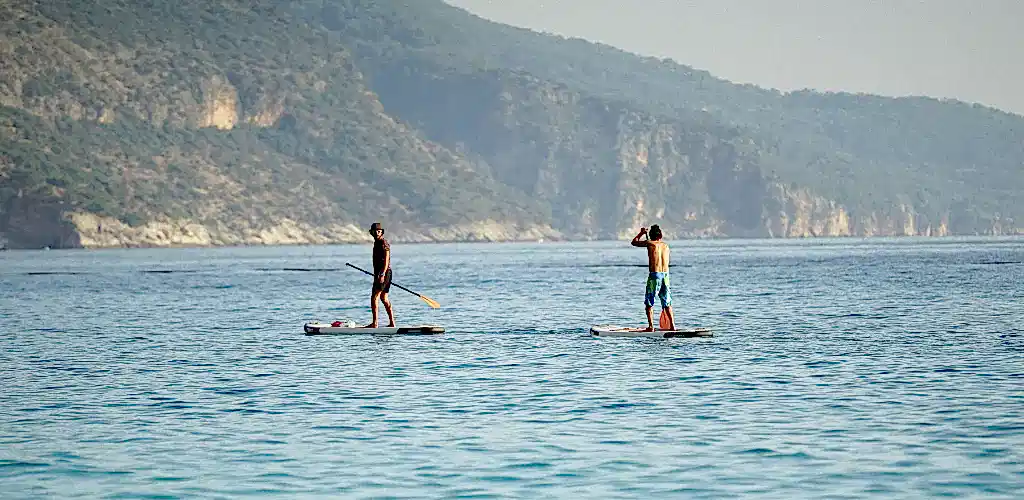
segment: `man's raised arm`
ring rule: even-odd
[[[634,238],[631,243],[632,246],[639,247],[648,247],[648,241],[639,239],[643,236],[647,234],[647,228],[642,227],[639,232]]]

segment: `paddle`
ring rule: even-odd
[[[671,324],[665,310],[663,308],[659,315],[659,328],[663,330],[671,330]]]
[[[415,295],[425,302],[428,305],[433,308],[438,308],[440,307],[439,303],[434,300],[430,298],[413,291],[400,285],[396,283],[392,282],[391,284],[414,295]],[[373,274],[365,270],[353,265],[347,262],[346,265],[355,269],[361,271],[367,275],[374,276]]]

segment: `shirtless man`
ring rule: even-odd
[[[669,277],[670,249],[668,244],[662,240],[662,231],[658,225],[652,225],[648,234],[647,228],[641,228],[639,233],[632,239],[631,245],[637,247],[645,247],[648,253],[649,265],[649,275],[646,282],[645,305],[648,324],[646,331],[653,332],[654,328],[652,309],[654,305],[656,296],[660,299],[662,310],[661,317],[659,322],[662,329],[675,330],[674,318],[671,306],[670,281]],[[640,240],[644,235],[648,235],[647,240]]]
[[[372,321],[366,328],[378,328],[378,308],[377,301],[382,302],[389,317],[389,327],[396,327],[392,306],[388,296],[392,279],[392,271],[390,265],[391,255],[389,242],[383,237],[384,231],[382,225],[378,222],[374,222],[369,231],[374,239],[373,254],[373,266],[374,278],[371,293],[371,301]]]

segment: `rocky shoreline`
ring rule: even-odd
[[[221,222],[203,223],[187,220],[170,220],[153,221],[137,227],[129,226],[115,219],[77,212],[68,218],[77,231],[78,239],[74,247],[89,248],[209,247],[228,246],[358,244],[373,241],[366,229],[353,224],[337,224],[315,227],[307,223],[286,219],[263,224],[225,224]],[[525,226],[494,221],[483,221],[453,226],[426,229],[404,228],[389,229],[388,239],[395,242],[493,242],[559,240],[565,239],[559,232],[547,226]]]
[[[49,245],[18,244],[18,239],[0,233],[0,249],[69,248],[103,249],[108,248],[149,248],[364,244],[372,241],[366,230],[354,224],[335,224],[316,227],[308,223],[285,219],[264,223],[222,222],[218,221],[203,223],[191,220],[164,219],[133,227],[116,219],[80,212],[67,215],[59,236]],[[566,235],[546,225],[527,225],[495,221],[482,221],[446,227],[422,228],[395,227],[388,230],[388,238],[395,243],[505,242],[583,241],[596,239],[574,235]],[[886,231],[873,230],[864,234],[848,231],[795,232],[789,231],[773,232],[770,227],[766,234],[736,235],[723,234],[711,228],[694,233],[669,234],[670,238],[693,239],[726,238],[781,238],[851,237],[952,236],[945,232],[937,232],[927,228],[921,232],[916,232],[905,226]],[[985,236],[1001,236],[1024,235],[1024,229],[994,227]],[[633,234],[622,233],[606,239],[628,240]],[[27,241],[50,241],[34,233]],[[39,227],[39,232],[59,229]]]

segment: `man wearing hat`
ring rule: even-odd
[[[389,317],[389,327],[396,327],[394,315],[389,296],[389,292],[392,280],[392,271],[390,265],[390,246],[387,240],[383,238],[384,230],[380,222],[374,222],[369,231],[374,239],[373,253],[372,254],[374,279],[371,294],[371,301],[372,321],[366,328],[378,328],[378,308],[377,303],[378,299],[382,302]]]

